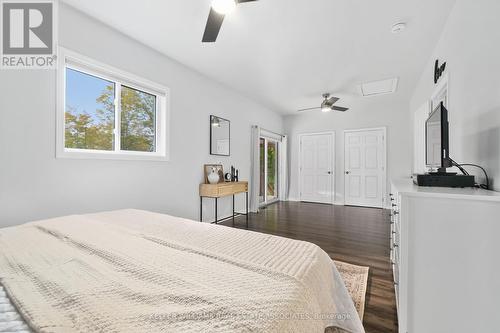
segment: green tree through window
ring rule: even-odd
[[[155,127],[156,105],[156,97],[152,95],[127,87],[123,86],[121,93],[121,150],[153,152],[155,149]]]
[[[66,73],[66,98],[65,121],[65,147],[79,149],[107,150],[108,151],[113,150],[114,143],[113,134],[115,117],[114,104],[106,100],[100,100],[101,92],[106,91],[110,94],[114,95],[115,89],[115,83],[79,71],[67,68]]]
[[[113,150],[115,142],[114,135],[115,118],[116,114],[115,105],[116,88],[114,83],[103,79],[68,68],[67,73],[65,122],[65,148],[103,150]],[[120,150],[128,151],[154,152],[156,144],[156,96],[125,86],[121,86]]]

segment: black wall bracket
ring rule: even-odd
[[[438,58],[435,62],[434,77],[434,82],[436,85],[439,79],[442,75],[445,70],[446,66],[446,62],[442,63],[444,64],[439,65],[439,61]]]

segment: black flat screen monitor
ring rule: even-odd
[[[439,172],[446,172],[446,168],[451,167],[452,165],[449,155],[449,135],[448,112],[443,103],[441,102],[438,107],[436,107],[430,115],[426,122],[426,165],[430,168],[437,168]]]

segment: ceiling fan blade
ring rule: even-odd
[[[236,0],[237,4],[238,3],[253,2],[258,0]]]
[[[202,42],[206,43],[215,42],[219,33],[222,24],[225,16],[221,14],[218,13],[211,8],[210,11],[207,21],[207,22],[204,34],[202,40]]]
[[[340,99],[336,97],[331,96],[333,97],[331,97],[328,99],[328,103],[329,105],[333,105],[335,103]]]
[[[336,106],[332,106],[332,110],[344,112],[350,109],[348,109],[348,108]]]
[[[297,112],[302,112],[314,110],[318,109],[322,109],[319,107],[314,107],[312,108],[308,108],[297,110]]]

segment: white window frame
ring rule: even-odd
[[[102,63],[59,46],[58,53],[57,88],[56,143],[56,158],[91,159],[136,160],[159,161],[169,161],[170,93],[169,88],[136,76],[132,74]],[[66,100],[66,67],[115,83],[115,116],[114,147],[113,151],[67,148],[65,146],[65,122]],[[155,152],[126,151],[120,150],[121,129],[120,124],[121,107],[120,103],[121,95],[121,86],[125,86],[145,92],[156,97],[156,107]]]

